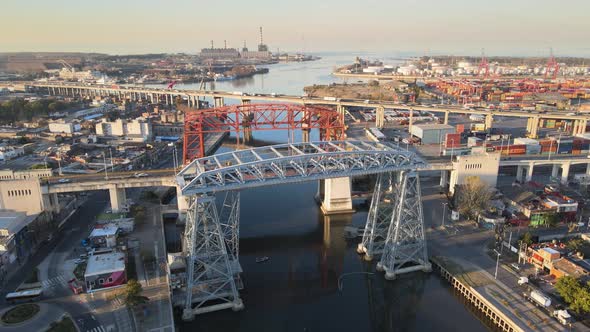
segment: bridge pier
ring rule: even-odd
[[[187,211],[189,207],[189,197],[185,196],[182,195],[182,188],[178,185],[176,186],[177,198],[177,205],[179,213],[179,217],[181,216],[185,216]]]
[[[379,128],[383,128],[384,124],[384,112],[385,110],[383,106],[380,106],[376,108],[376,127]]]
[[[214,107],[223,107],[225,105],[224,102],[224,98],[222,97],[214,97]]]
[[[491,114],[487,114],[485,118],[485,126],[486,130],[489,129],[491,129],[493,124],[493,115]]]
[[[320,188],[323,189],[323,198],[321,202],[321,207],[322,211],[325,215],[336,214],[353,213],[354,211],[352,206],[351,191],[350,187],[351,185],[349,177],[344,177],[342,178],[336,178],[323,180],[320,180]]]
[[[448,110],[447,112],[446,110],[444,113],[444,122],[443,122],[444,124],[448,124],[449,114]]]
[[[532,117],[528,119],[530,120],[530,124],[527,126],[529,130],[528,131],[529,137],[532,138],[537,138],[538,134],[539,117]]]
[[[559,174],[560,165],[555,164],[553,165],[552,166],[552,170],[551,177],[553,178],[557,178]]]
[[[109,188],[109,193],[111,205],[111,209],[113,213],[120,212],[123,208],[126,202],[126,193],[125,188],[122,188],[113,187]]]
[[[525,180],[526,182],[530,182],[532,179],[534,167],[534,164],[530,162],[526,169],[526,176]]]
[[[53,212],[58,213],[60,212],[60,206],[58,196],[58,194],[54,193],[50,194],[43,194],[42,197],[42,202],[44,210]]]
[[[570,168],[570,163],[564,163],[561,165],[562,173],[561,178],[561,182],[562,184],[566,184],[568,183],[568,179]]]

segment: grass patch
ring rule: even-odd
[[[113,220],[124,218],[126,217],[126,213],[102,213],[97,216],[97,220],[104,220],[108,221]]]
[[[45,332],[76,332],[77,330],[74,323],[71,319],[70,317],[64,317],[59,321],[51,323],[50,328]]]
[[[1,319],[3,323],[10,324],[14,324],[23,322],[33,317],[39,312],[40,308],[37,304],[21,304],[11,309],[4,313]]]
[[[74,276],[79,280],[84,280],[84,276],[87,264],[87,262],[83,262],[77,265],[76,266],[73,272]]]

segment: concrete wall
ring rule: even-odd
[[[459,185],[464,184],[467,178],[471,176],[475,176],[492,187],[496,187],[499,166],[500,162],[500,153],[484,153],[486,154],[473,155],[457,156],[453,163],[453,169],[449,181],[449,191],[454,194],[455,185]]]
[[[48,177],[52,176],[52,170],[50,169],[23,170],[19,171],[15,171],[8,169],[0,170],[0,180],[4,180],[27,179],[35,179]]]
[[[36,214],[43,212],[44,206],[39,181],[36,179],[31,179],[27,180],[12,180],[0,181],[0,209],[8,209],[26,213],[27,215]]]

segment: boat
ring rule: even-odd
[[[217,75],[214,77],[215,81],[219,82],[224,81],[228,81],[236,79],[236,77],[234,76],[227,76],[221,75]]]
[[[267,261],[271,259],[267,256],[262,256],[264,257],[260,257],[256,258],[256,263],[262,263]]]

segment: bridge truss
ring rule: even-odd
[[[237,291],[242,287],[240,278],[241,268],[239,262],[239,190],[256,187],[373,174],[378,174],[378,179],[359,252],[371,259],[377,255],[382,255],[377,267],[385,271],[387,278],[392,279],[397,274],[419,270],[429,270],[424,230],[419,180],[416,170],[426,166],[415,154],[383,143],[356,141],[322,141],[308,143],[282,144],[224,153],[194,160],[177,175],[177,180],[182,189],[182,194],[190,199],[184,238],[187,263],[187,276],[183,319],[192,319],[194,315],[228,308],[239,310],[244,307]],[[225,193],[220,211],[216,207],[215,198],[218,193]]]
[[[205,149],[204,138],[206,133],[213,133],[234,132],[238,138],[242,132],[245,138],[251,135],[251,130],[304,130],[319,129],[321,140],[339,140],[344,138],[344,119],[343,114],[326,107],[308,106],[293,104],[248,104],[246,105],[236,105],[200,110],[189,111],[185,113],[184,126],[184,162],[186,163],[205,156]]]

